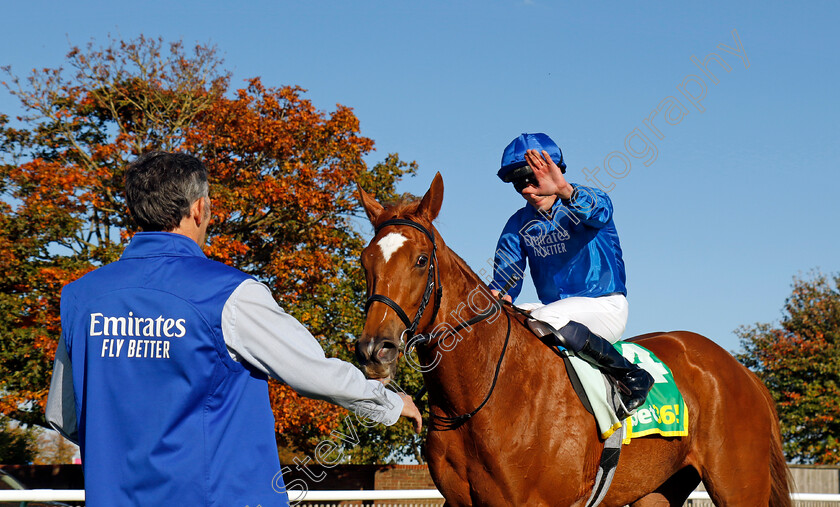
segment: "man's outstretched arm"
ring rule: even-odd
[[[336,358],[327,358],[320,344],[303,325],[279,307],[266,286],[253,280],[247,280],[236,289],[225,305],[222,317],[222,325],[225,341],[232,356],[239,361],[245,361],[266,374],[284,382],[301,395],[334,403],[377,422],[392,426],[401,416],[411,419],[417,432],[422,424],[422,418],[410,397],[387,390],[379,381],[366,379],[361,371],[352,364]]]

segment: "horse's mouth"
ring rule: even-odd
[[[378,364],[374,365],[368,364],[362,368],[363,372],[368,379],[378,380],[379,381],[386,385],[393,380],[394,374],[392,365],[388,365]]]

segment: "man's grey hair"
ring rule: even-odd
[[[142,155],[127,167],[125,176],[126,196],[127,205],[132,216],[143,231],[172,231],[180,225],[182,218],[189,216],[192,203],[201,198],[209,196],[209,187],[206,168],[200,160],[188,154],[154,151]]]

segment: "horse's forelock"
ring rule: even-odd
[[[416,215],[420,203],[419,199],[410,201],[405,199],[394,202],[383,204],[384,208],[383,212],[379,214],[375,223],[373,224],[375,228],[386,221],[396,218],[410,219],[419,223],[425,226],[432,226],[428,221]]]

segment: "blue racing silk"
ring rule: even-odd
[[[544,305],[569,297],[597,297],[612,293],[626,294],[626,276],[619,239],[613,219],[613,205],[607,194],[598,189],[572,184],[574,191],[570,201],[558,199],[548,212],[540,212],[529,203],[511,216],[504,228],[498,242],[494,262],[494,275],[490,287],[495,290],[505,290],[515,300],[522,288],[526,262],[529,266],[539,299]]]

